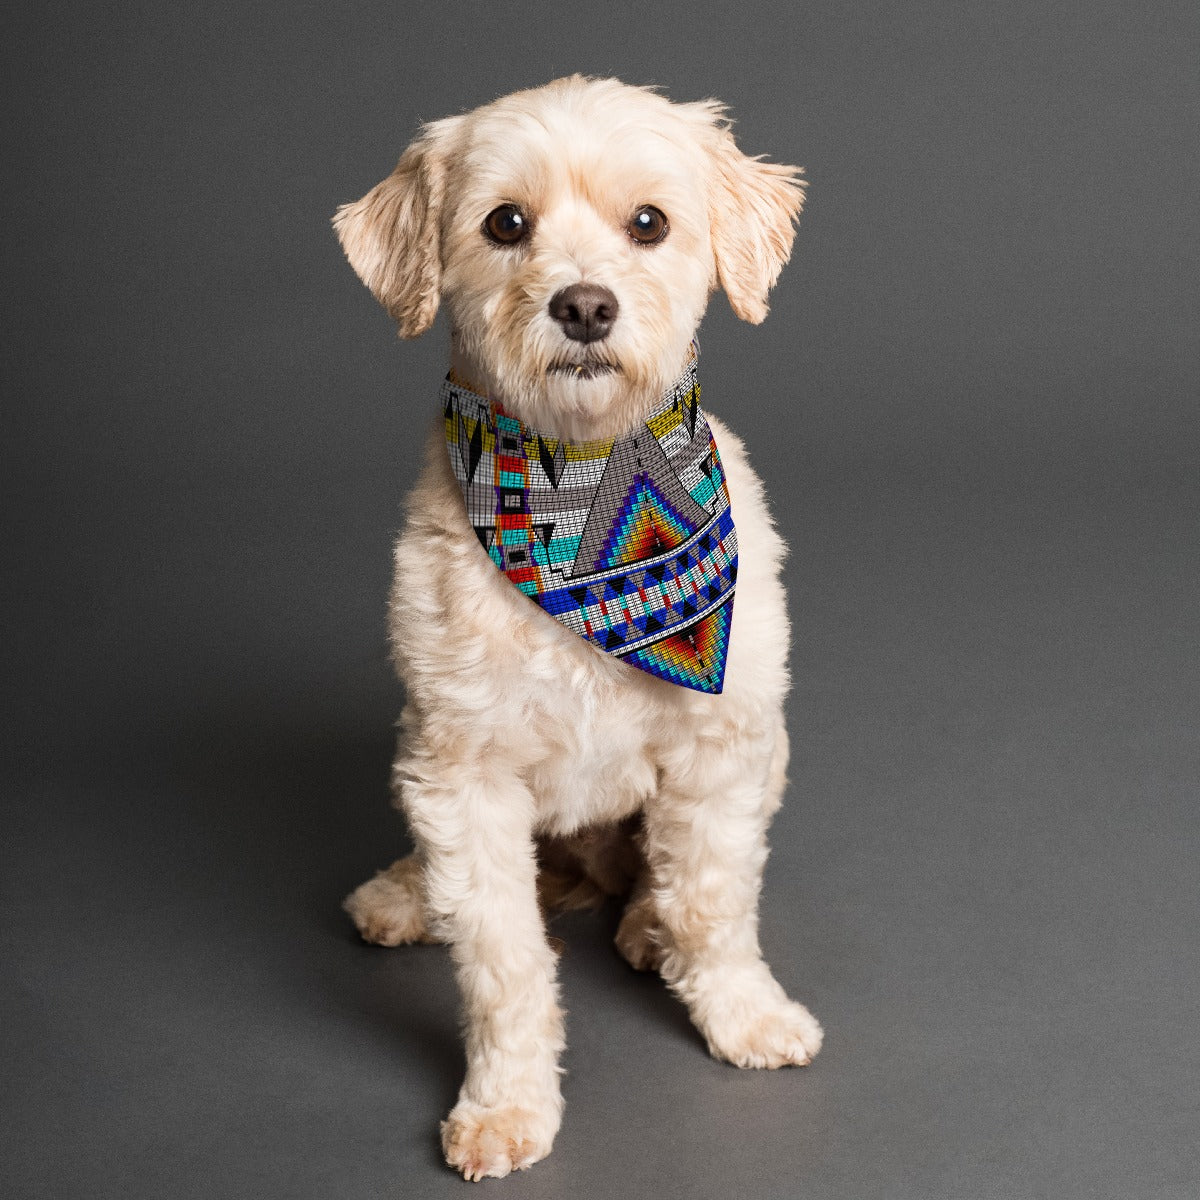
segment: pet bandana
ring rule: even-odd
[[[573,442],[541,435],[504,411],[502,405],[471,392],[451,375],[442,386],[447,450],[475,532],[496,568],[549,615],[600,650],[661,679],[710,694],[722,691],[737,571],[737,542],[726,482],[714,438],[700,408],[695,347],[682,376],[666,393],[662,402],[635,431],[619,439]]]

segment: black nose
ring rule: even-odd
[[[619,307],[616,297],[608,288],[592,283],[576,283],[560,290],[551,298],[548,306],[550,314],[562,327],[568,338],[585,343],[600,341],[607,337],[618,313]]]

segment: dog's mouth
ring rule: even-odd
[[[565,376],[582,380],[591,379],[622,372],[619,363],[600,360],[585,360],[581,362],[561,360],[551,363],[547,370],[547,374]]]

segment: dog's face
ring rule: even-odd
[[[712,289],[721,283],[737,315],[757,323],[767,314],[766,296],[789,254],[803,193],[797,170],[747,158],[736,147],[717,102],[677,105],[648,90],[576,76],[500,99],[471,113],[428,124],[389,177],[361,200],[339,210],[334,223],[351,264],[398,322],[401,336],[417,336],[431,326],[441,298],[449,308],[457,366],[532,426],[567,436],[613,436],[634,424],[678,375]]]

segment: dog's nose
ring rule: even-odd
[[[580,282],[561,289],[551,298],[548,308],[551,316],[559,323],[568,338],[585,343],[600,341],[607,337],[616,318],[619,307],[616,297],[608,288],[592,283]]]

